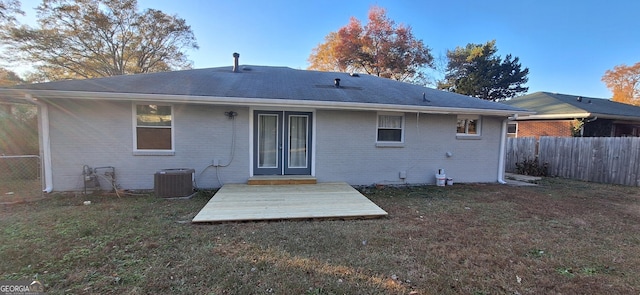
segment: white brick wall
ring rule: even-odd
[[[249,175],[248,138],[248,108],[174,104],[175,156],[141,156],[133,155],[133,129],[132,104],[128,102],[99,102],[56,100],[56,106],[50,107],[50,119],[54,191],[82,190],[84,186],[82,175],[82,168],[84,164],[91,167],[114,166],[116,170],[117,184],[124,189],[152,189],[154,173],[160,169],[179,168],[192,168],[196,170],[196,180],[199,187],[206,188],[219,187],[214,167],[204,170],[217,158],[224,165],[229,161],[231,152],[233,121],[225,116],[224,112],[232,110],[239,113],[235,120],[236,138],[235,156],[230,167],[219,167],[220,177],[223,182],[246,182]]]
[[[418,119],[415,113],[405,113],[405,143],[403,147],[376,147],[376,112],[317,111],[317,120],[316,175],[319,181],[345,181],[355,185],[366,185],[376,183],[403,183],[399,176],[400,171],[406,171],[406,183],[435,183],[435,174],[439,168],[445,169],[446,175],[460,182],[495,182],[497,178],[498,156],[501,120],[497,118],[483,117],[481,139],[457,139],[455,132],[457,119],[455,115],[441,115],[421,114]],[[446,152],[451,152],[454,156],[446,157]]]
[[[200,105],[174,104],[175,156],[143,156],[133,155],[132,103],[128,102],[86,101],[74,101],[62,99],[50,107],[50,121],[54,191],[83,190],[82,166],[115,166],[118,186],[125,189],[152,189],[154,173],[160,169],[177,168],[192,168],[196,170],[196,180],[199,187],[204,188],[219,187],[214,166],[207,168],[217,158],[223,165],[229,161],[232,146],[233,122],[223,114],[231,110],[237,112],[235,131],[236,139],[234,160],[229,167],[219,167],[220,177],[224,183],[245,183],[250,174],[249,143],[249,109],[242,107],[227,107]],[[316,113],[316,175],[319,182],[344,181],[354,185],[366,185],[376,183],[402,183],[398,172],[406,171],[406,183],[435,183],[434,175],[439,167],[445,169],[448,177],[453,177],[455,182],[496,182],[501,118],[483,117],[481,140],[464,140],[455,138],[456,116],[421,114],[417,119],[415,113],[405,113],[405,143],[403,147],[376,147],[376,112],[319,110]],[[446,157],[446,152],[454,153],[452,157]]]

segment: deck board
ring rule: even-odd
[[[191,222],[215,222],[238,221],[291,219],[320,218],[366,218],[387,216],[387,213],[346,183],[320,183],[316,184],[282,185],[263,185],[225,184],[211,199]]]

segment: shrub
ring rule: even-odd
[[[539,163],[538,157],[532,160],[530,159],[525,159],[524,161],[516,163],[516,170],[518,174],[535,176],[547,176],[548,170],[548,163],[544,162],[541,166]]]

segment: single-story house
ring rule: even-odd
[[[515,115],[525,115],[531,112],[519,108],[369,75],[301,70],[284,67],[239,65],[236,57],[235,66],[42,83],[0,89],[0,100],[36,103],[39,108],[40,133],[46,191],[73,191],[83,189],[87,167],[114,167],[117,187],[124,189],[141,190],[154,188],[154,174],[163,169],[186,168],[195,170],[194,179],[198,188],[216,188],[225,183],[245,183],[251,177],[259,175],[309,175],[321,182],[343,181],[352,185],[391,184],[433,184],[439,168],[456,182],[503,182],[505,137],[508,118]]]
[[[551,136],[569,137],[573,136],[596,137],[607,137],[640,136],[640,107],[600,98],[583,97],[579,96],[545,92],[537,92],[514,98],[504,102],[504,104],[533,111],[535,114],[519,116],[509,124],[508,132],[510,137],[530,137]]]

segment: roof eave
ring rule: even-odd
[[[591,113],[591,117],[596,117],[604,119],[620,120],[639,121],[640,121],[640,117],[638,116],[631,116],[621,115],[609,114],[595,113]]]
[[[362,110],[409,112],[445,114],[471,114],[500,116],[525,115],[531,115],[535,112],[522,110],[512,110],[465,108],[429,106],[401,105],[391,104],[363,103],[328,101],[282,99],[257,98],[227,97],[180,95],[143,94],[135,93],[96,92],[19,89],[0,89],[0,96],[31,102],[40,99],[66,98],[88,100],[136,101],[145,101],[161,103],[185,103],[219,105],[264,106],[303,107],[308,108]]]
[[[520,116],[515,119],[519,121],[540,120],[553,120],[572,119],[587,118],[592,116],[591,113],[567,113],[563,114],[537,114],[524,116],[520,117]]]
[[[515,120],[520,121],[543,120],[568,120],[588,118],[595,118],[621,120],[640,121],[640,117],[634,116],[614,115],[610,114],[594,113],[584,112],[586,113],[577,113],[555,114],[534,115],[522,116],[523,117],[518,116]]]

